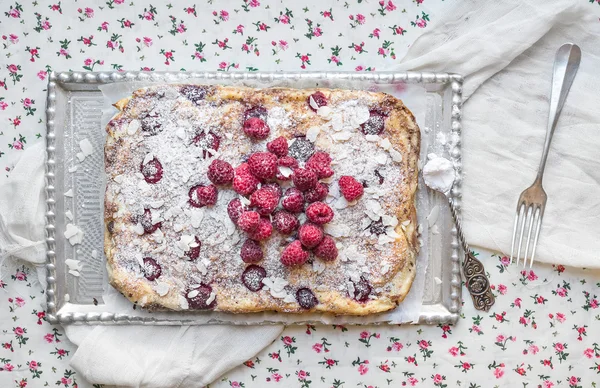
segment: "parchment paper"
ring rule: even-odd
[[[423,243],[417,261],[417,273],[411,289],[404,301],[395,309],[389,312],[360,317],[352,316],[335,316],[331,314],[316,313],[290,314],[271,312],[244,314],[237,314],[218,312],[173,312],[161,311],[149,312],[139,308],[133,310],[133,304],[108,284],[108,279],[105,279],[106,288],[103,298],[104,304],[99,306],[66,304],[63,311],[82,312],[106,312],[126,314],[143,317],[151,317],[176,321],[193,319],[197,323],[206,324],[217,323],[240,324],[273,324],[277,323],[294,324],[310,322],[328,324],[417,323],[421,311],[427,265],[427,232],[419,237]],[[385,92],[399,98],[413,113],[422,131],[425,123],[420,121],[425,119],[427,100],[425,85],[397,83],[393,84],[376,84],[364,81],[352,81],[341,79],[321,81],[317,83],[313,80],[277,80],[273,81],[261,80],[229,80],[190,79],[179,82],[202,84],[236,85],[261,88],[276,87],[311,88],[315,87],[336,88]],[[140,88],[166,82],[117,82],[99,86],[104,96],[104,103],[101,129],[104,133],[104,128],[117,111],[112,104],[121,99],[130,96],[132,92]],[[424,186],[420,184],[417,196],[417,207],[419,224],[426,225],[426,217],[429,213],[428,202],[422,200],[425,195]]]

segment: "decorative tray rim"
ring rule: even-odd
[[[437,72],[410,72],[378,71],[366,73],[344,72],[201,72],[190,71],[162,72],[152,71],[100,72],[52,72],[48,79],[46,110],[46,158],[45,186],[46,196],[46,279],[47,283],[46,296],[46,317],[51,324],[106,324],[177,325],[195,325],[194,318],[170,320],[106,312],[60,312],[57,306],[56,247],[56,143],[56,92],[59,87],[74,83],[95,85],[122,82],[183,82],[190,79],[229,80],[241,81],[246,80],[271,81],[284,80],[330,80],[369,81],[377,83],[400,83],[449,84],[452,92],[451,109],[451,132],[460,138],[461,128],[463,76],[455,73]],[[450,303],[445,312],[432,308],[429,312],[424,304],[418,323],[432,324],[443,323],[455,323],[458,319],[461,304],[460,247],[456,229],[453,225],[451,232],[452,240],[450,292]],[[450,148],[450,155],[454,159],[458,177],[452,190],[451,195],[460,216],[461,182],[461,150],[459,141]],[[223,322],[215,320],[207,324],[222,324]]]

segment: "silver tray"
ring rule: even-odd
[[[388,72],[355,73],[339,72],[264,73],[260,72],[54,72],[49,76],[47,106],[46,236],[47,248],[47,318],[51,323],[72,324],[139,324],[152,325],[207,324],[197,319],[200,312],[189,312],[185,318],[169,319],[122,314],[104,310],[102,296],[108,286],[103,249],[103,173],[104,169],[103,150],[105,132],[101,125],[103,98],[99,85],[110,83],[140,81],[147,82],[184,82],[191,79],[228,83],[235,82],[283,82],[288,83],[312,81],[316,84],[344,81],[361,82],[372,84],[390,84],[401,83],[422,85],[426,92],[426,113],[420,124],[422,133],[421,160],[431,151],[451,159],[457,171],[457,178],[451,194],[459,210],[462,165],[460,143],[463,76],[446,73]],[[419,316],[419,324],[456,323],[460,309],[461,289],[459,242],[446,200],[442,195],[425,189],[420,177],[417,210],[423,214],[422,203],[426,204],[425,211],[439,205],[440,214],[437,223],[442,233],[433,233],[425,222],[422,233],[426,235],[428,244],[420,249],[426,250],[427,265],[423,302]],[[65,210],[72,210],[75,224],[84,231],[86,237],[81,245],[71,246],[63,236],[67,222]],[[79,149],[79,141],[86,138],[91,141],[96,152],[84,160],[75,172],[68,172]],[[69,275],[65,259],[77,259],[85,264],[78,277]],[[445,145],[440,140],[440,134],[454,141]],[[73,189],[73,198],[64,195],[69,189]],[[78,313],[67,307],[74,305],[80,308]],[[427,215],[420,214],[420,223]]]

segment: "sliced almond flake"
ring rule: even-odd
[[[250,206],[250,202],[251,203],[249,199],[245,197],[240,195],[239,197],[240,201],[243,206]]]
[[[73,191],[74,190],[70,189],[68,191],[64,193],[65,198],[66,197],[68,197],[72,198],[73,196]]]
[[[173,225],[173,228],[175,232],[181,232],[183,230],[183,226],[184,225],[180,224],[177,223]]]
[[[283,166],[279,166],[279,172],[280,172],[282,176],[286,178],[291,176],[293,172],[293,171],[291,168]],[[248,204],[249,206],[249,203]]]
[[[309,128],[306,133],[306,139],[314,143],[316,140],[321,130],[321,128],[316,126]]]
[[[149,203],[150,207],[154,208],[155,209],[161,208],[164,204],[164,201],[162,200],[157,200],[159,201],[154,201]]]
[[[154,157],[153,153],[149,153],[147,154],[146,154],[143,160],[142,164],[145,165],[147,164],[154,159]]]
[[[189,309],[189,304],[186,298],[182,295],[180,295],[179,298],[179,304],[181,309],[185,310]]]
[[[124,176],[123,174],[119,174],[121,175],[116,175],[113,179],[116,183],[121,184],[123,182]]]
[[[196,267],[198,270],[203,276],[207,274],[208,270],[204,264],[205,263],[199,262],[197,264],[196,262]]]
[[[385,275],[386,274],[388,273],[390,269],[390,265],[388,263],[384,264],[381,268],[381,273]]]
[[[233,134],[229,132],[227,132],[226,134],[225,132],[225,136],[228,140],[232,140],[233,138]]]
[[[323,272],[325,270],[326,266],[319,260],[314,260],[313,263],[312,267],[313,271],[319,274]]]
[[[273,298],[284,299],[286,296],[287,298],[288,293],[285,291],[275,291],[271,289],[270,292],[271,296],[275,297]]]
[[[331,223],[329,223],[324,225],[324,231],[334,237],[341,237],[348,236],[350,233],[350,228],[346,225],[342,225]]]
[[[167,295],[170,289],[170,288],[169,284],[163,282],[159,282],[153,287],[156,292],[157,292],[159,296],[163,296]]]
[[[193,228],[198,228],[201,224],[203,217],[204,219],[204,214],[203,209],[191,209],[191,224]]]
[[[428,224],[430,228],[434,225],[436,224],[439,214],[439,206],[437,205],[435,205],[431,210],[428,216],[427,215]]]
[[[357,124],[356,126],[357,126],[364,123],[368,121],[370,117],[370,113],[368,108],[365,106],[357,106],[355,110],[354,111],[354,117]]]
[[[130,135],[132,135],[136,133],[140,127],[140,121],[133,119],[129,124],[127,128],[127,133]]]
[[[396,216],[383,215],[382,218],[382,222],[384,226],[390,226],[394,227],[398,225],[399,222]]]
[[[91,142],[86,138],[86,139],[81,140],[79,144],[82,152],[86,157],[92,155],[94,151],[93,147]]]
[[[333,176],[330,177],[321,179],[321,182],[328,184],[329,184],[335,181],[337,179]]]
[[[69,270],[68,273],[76,277],[79,277],[80,275],[80,273],[78,271],[74,270]]]
[[[206,305],[209,305],[215,300],[216,296],[215,292],[213,291],[211,291],[211,293],[206,301]]]
[[[387,162],[387,155],[383,153],[379,153],[375,155],[375,159],[379,165],[385,165]]]
[[[346,287],[349,295],[352,297],[355,295],[355,287],[353,282],[349,281],[346,283]]]
[[[64,262],[70,270],[76,270],[81,271],[81,270],[83,266],[80,261],[81,260],[67,259]]]
[[[407,227],[409,224],[410,226],[411,221],[410,220],[407,220],[403,221],[401,225]]]
[[[393,227],[387,227],[386,230],[386,235],[395,239],[400,238],[401,236],[401,235],[397,233]]]
[[[402,155],[401,153],[396,150],[392,148],[390,149],[389,150],[390,156],[391,156],[393,161],[398,163],[402,161],[403,160]]]
[[[377,135],[376,135],[369,134],[365,136],[365,139],[370,142],[379,142],[381,138]]]
[[[197,290],[193,290],[191,291],[187,294],[187,296],[190,300],[191,299],[195,297],[199,294],[199,291]]]
[[[64,235],[68,240],[71,245],[81,244],[84,235],[83,231],[76,226],[70,223],[68,223],[65,230]]]
[[[295,303],[296,301],[295,297],[293,295],[289,294],[284,298],[283,297],[283,302],[286,303]]]
[[[330,123],[334,131],[338,132],[343,130],[344,129],[343,120],[343,116],[339,113],[333,113],[331,116]]]
[[[332,138],[336,141],[346,141],[348,140],[352,137],[352,133],[347,131],[341,131],[343,132],[339,132],[332,135]]]
[[[381,140],[380,139],[379,146],[385,150],[389,150],[391,146],[391,143],[388,138],[385,138]]]
[[[431,228],[431,230],[432,234],[436,235],[440,234],[440,231],[438,226],[437,225],[433,225]]]
[[[440,285],[444,282],[438,277],[434,277],[434,282],[435,280],[436,285]]]
[[[348,201],[342,196],[335,201],[334,206],[335,209],[344,209],[348,207]]]
[[[134,232],[139,235],[141,236],[142,235],[146,232],[145,231],[141,223],[139,222],[135,225],[134,230]]]
[[[82,152],[78,152],[76,155],[77,159],[81,162],[83,162],[85,160],[86,156]]]
[[[309,104],[314,110],[318,110],[319,108],[318,104],[316,102],[312,96],[313,95],[309,96]]]
[[[76,165],[74,166],[72,166],[68,168],[68,172],[71,173],[73,173],[77,171],[78,170],[78,166]]]
[[[74,218],[72,212],[69,210],[68,209],[65,213],[66,218],[71,221],[73,221]]]
[[[185,140],[186,138],[186,132],[184,128],[180,127],[178,129],[177,127],[176,133],[175,131],[177,137],[182,140]]]
[[[332,109],[328,106],[323,106],[319,108],[318,107],[317,113],[319,116],[326,120],[330,120],[332,115]]]

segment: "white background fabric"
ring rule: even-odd
[[[600,267],[600,171],[598,157],[600,141],[600,116],[597,112],[600,104],[600,81],[598,71],[600,24],[584,13],[580,3],[569,1],[471,1],[458,2],[435,28],[417,39],[402,62],[402,69],[423,70],[451,70],[465,75],[463,130],[463,216],[465,233],[469,243],[509,254],[518,195],[534,181],[541,156],[547,125],[553,62],[556,50],[564,43],[571,41],[578,44],[582,51],[581,65],[567,99],[552,142],[545,173],[544,184],[548,199],[535,261],[583,267]]]

